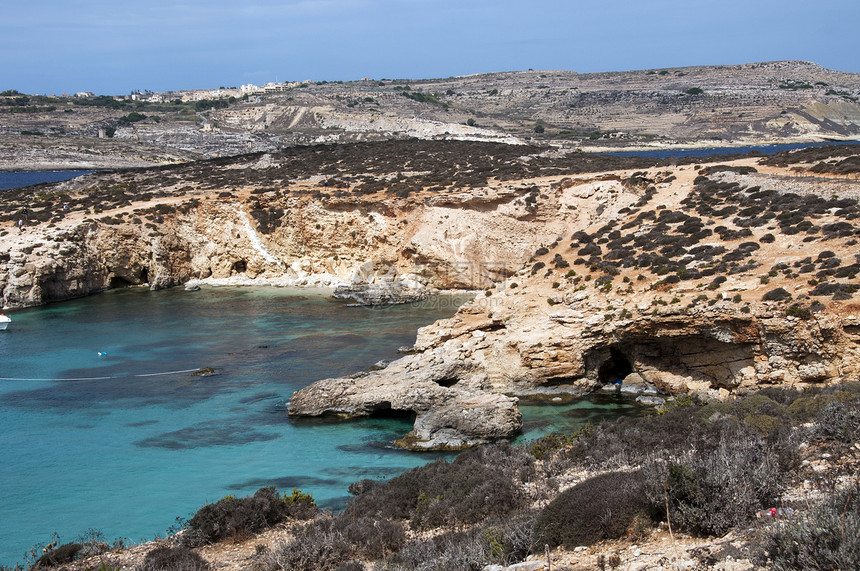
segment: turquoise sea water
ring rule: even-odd
[[[348,484],[362,478],[384,479],[439,457],[392,449],[389,444],[412,428],[406,419],[373,419],[353,422],[289,421],[285,409],[292,392],[318,379],[361,371],[380,359],[395,359],[397,347],[414,343],[417,328],[451,314],[467,297],[441,296],[433,302],[376,309],[353,307],[331,299],[327,291],[283,288],[225,287],[189,292],[179,288],[154,292],[140,288],[112,291],[79,300],[13,312],[9,330],[0,333],[0,485],[0,564],[23,562],[26,550],[58,533],[64,543],[93,527],[109,538],[151,539],[207,502],[232,494],[241,497],[269,484],[288,491],[295,486],[312,493],[321,505],[337,509],[345,504]],[[525,439],[619,414],[635,414],[639,409],[612,396],[552,406],[524,402]],[[200,378],[187,370],[211,366],[218,374]]]
[[[860,144],[860,141],[829,141],[816,143],[795,143],[747,146],[737,147],[698,148],[682,149],[665,149],[645,151],[622,151],[601,153],[619,156],[639,156],[656,158],[687,157],[707,157],[717,155],[725,155],[744,154],[755,151],[765,155],[769,155],[784,151],[831,145]]]
[[[324,291],[269,288],[211,288],[189,293],[179,288],[157,292],[140,289],[113,291],[80,300],[14,312],[9,330],[0,333],[0,378],[68,380],[0,380],[0,490],[0,565],[21,561],[26,549],[57,531],[66,542],[90,527],[102,530],[108,538],[149,539],[200,506],[228,494],[244,495],[268,484],[290,490],[294,485],[312,493],[323,505],[342,505],[348,483],[363,478],[386,478],[433,458],[391,449],[387,444],[410,429],[408,422],[394,419],[341,423],[287,420],[285,406],[293,391],[317,379],[360,371],[382,358],[395,359],[397,347],[414,343],[416,328],[451,314],[464,299],[439,298],[440,303],[372,310],[332,301]],[[212,367],[219,374],[203,377],[181,372],[200,367]]]

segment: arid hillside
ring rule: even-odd
[[[535,71],[492,73],[441,79],[368,79],[360,81],[283,84],[274,91],[243,95],[238,88],[93,98],[30,96],[7,91],[0,98],[0,168],[28,170],[56,168],[110,168],[162,164],[282,148],[302,144],[382,140],[404,138],[473,140],[559,146],[592,150],[608,148],[651,148],[856,139],[860,136],[860,75],[828,70],[812,63],[789,61],[726,66],[693,67],[584,74],[567,71]]]

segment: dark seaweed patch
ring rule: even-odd
[[[224,424],[223,419],[200,424],[136,441],[134,445],[145,448],[162,448],[177,450],[216,446],[224,446],[241,445],[253,442],[274,440],[280,438],[280,434],[264,433],[243,425],[231,424]]]

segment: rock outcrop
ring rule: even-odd
[[[728,222],[742,228],[736,231],[709,220],[723,240],[698,246],[689,233],[704,233],[702,220],[672,210],[690,203],[696,189],[709,183],[700,175],[692,186],[692,172],[680,170],[670,175],[677,180],[654,189],[666,219],[682,225],[678,236],[667,222],[654,233],[646,221],[655,211],[634,217],[636,209],[627,207],[629,188],[603,183],[558,185],[556,193],[562,203],[616,194],[614,204],[626,206],[608,217],[593,211],[586,219],[591,232],[575,231],[569,248],[557,242],[537,250],[530,264],[460,308],[456,315],[421,329],[411,354],[364,381],[370,386],[352,398],[352,407],[373,408],[389,394],[409,393],[418,378],[424,387],[436,385],[458,390],[457,399],[483,393],[550,398],[558,394],[579,395],[602,388],[649,395],[642,400],[659,406],[662,394],[691,394],[703,400],[721,400],[769,385],[800,387],[857,379],[860,374],[858,306],[847,292],[860,290],[853,281],[860,272],[860,257],[853,263],[840,260],[854,258],[858,227],[829,218],[830,214],[854,212],[856,199],[833,199],[833,209],[824,208],[829,201],[809,195],[804,199],[812,210],[821,209],[815,225],[804,225],[812,233],[824,227],[826,248],[786,227],[778,243],[771,246],[773,226],[756,229],[761,241],[741,217]],[[678,269],[666,279],[667,270],[655,270],[656,279],[646,278],[647,246],[651,238],[668,245],[659,264],[670,264],[675,241],[687,240]],[[296,394],[317,396],[312,414],[326,414],[325,396],[313,385]],[[729,253],[722,259],[696,264],[689,252]],[[308,414],[307,401],[300,400],[290,408],[292,415]],[[459,400],[452,404],[433,404],[435,410],[457,410]],[[606,262],[622,258],[644,260],[642,265]],[[630,242],[646,245],[645,253],[621,247]],[[599,243],[613,249],[601,261]],[[762,176],[756,181],[777,186],[779,181]],[[328,387],[354,381],[333,379],[326,381]],[[799,278],[821,268],[816,279]],[[804,218],[790,206],[796,224]],[[427,415],[416,418],[416,429],[426,421]],[[820,296],[835,293],[832,299],[823,304]],[[411,447],[415,442],[408,437],[399,443]],[[467,424],[459,424],[459,431],[475,430]],[[762,213],[769,207],[763,205],[749,214]],[[571,267],[566,257],[580,256]],[[777,192],[771,204],[783,204]],[[384,387],[380,394],[370,390],[371,386]],[[696,278],[699,267],[709,272]],[[843,242],[832,232],[843,231]]]
[[[254,210],[256,201],[246,206],[243,198],[203,200],[187,210],[170,207],[167,215],[144,214],[145,208],[130,212],[123,221],[109,216],[99,220],[90,218],[55,229],[40,227],[8,232],[0,257],[0,290],[5,308],[28,306],[83,296],[115,287],[146,284],[156,289],[197,280],[272,280],[291,285],[344,286],[338,293],[364,304],[396,303],[423,299],[433,289],[477,289],[517,270],[535,242],[551,241],[560,227],[548,209],[522,220],[517,194],[503,194],[504,208],[497,209],[498,197],[465,191],[456,208],[395,199],[384,205],[368,201],[321,201],[300,197],[284,199],[277,208],[285,215],[276,228],[263,227],[247,213]],[[511,235],[518,236],[505,247],[500,247]],[[148,218],[146,225],[129,218]]]
[[[435,362],[425,365],[418,358],[406,357],[381,370],[349,377],[321,380],[293,394],[288,407],[289,415],[295,417],[334,416],[346,419],[375,416],[408,416],[414,418],[414,429],[397,443],[409,449],[455,449],[485,443],[494,439],[513,436],[521,428],[521,416],[516,406],[517,399],[500,394],[466,389],[454,386],[457,380],[449,375],[460,369],[456,364]]]

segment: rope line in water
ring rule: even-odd
[[[173,374],[190,373],[202,370],[200,367],[192,369],[171,371],[165,372],[142,374],[125,375],[115,376],[90,377],[68,378],[22,378],[0,377],[0,381],[51,381],[55,382],[64,381],[83,381],[106,380],[134,377],[149,377],[169,375]]]

